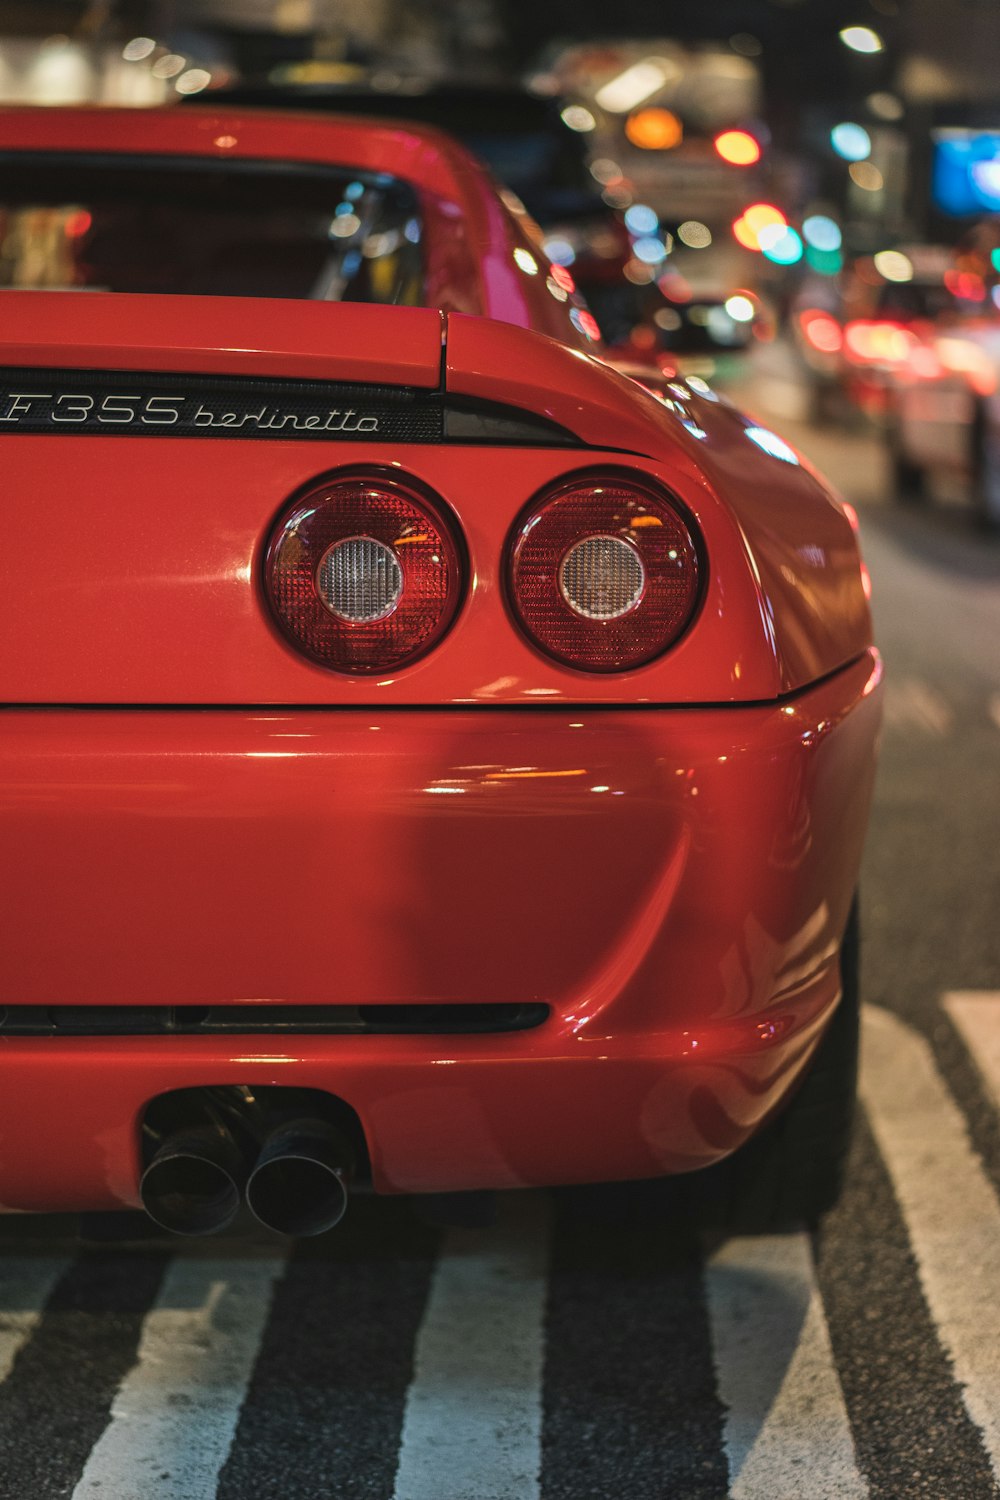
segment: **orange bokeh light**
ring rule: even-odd
[[[738,242],[747,249],[755,251],[759,250],[759,243],[755,233],[746,222],[745,218],[741,217],[733,222],[732,229],[733,233]]]
[[[733,223],[732,230],[739,243],[748,249],[757,251],[761,249],[760,236],[763,231],[770,228],[785,228],[787,223],[784,215],[775,206],[764,203],[756,203],[748,207],[742,216]]]
[[[761,156],[761,148],[756,139],[747,132],[738,130],[724,131],[714,139],[714,145],[717,152],[723,160],[733,165],[744,166],[752,165],[759,161]]]
[[[749,228],[759,236],[762,230],[772,226],[784,228],[787,223],[785,216],[773,205],[765,203],[757,203],[750,206],[744,211],[743,218]]]
[[[651,150],[668,150],[678,146],[683,138],[683,127],[679,118],[669,110],[659,107],[649,107],[637,111],[630,115],[625,126],[625,133],[630,143],[639,148]]]

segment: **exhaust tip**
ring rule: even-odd
[[[246,1186],[247,1203],[256,1218],[266,1227],[284,1235],[299,1237],[316,1235],[333,1228],[345,1216],[352,1156],[341,1134],[332,1127],[318,1121],[301,1121],[277,1128],[267,1140]]]
[[[241,1199],[239,1155],[226,1135],[206,1131],[177,1135],[164,1142],[142,1176],[139,1193],[146,1213],[160,1227],[178,1235],[197,1236],[220,1232],[230,1224],[239,1210]]]

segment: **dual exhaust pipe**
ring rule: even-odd
[[[206,1113],[204,1120],[166,1136],[144,1170],[139,1188],[143,1207],[154,1223],[171,1232],[189,1236],[215,1234],[228,1227],[244,1201],[261,1225],[290,1237],[316,1235],[334,1227],[346,1213],[354,1157],[346,1137],[331,1124],[310,1117],[280,1120],[258,1144],[249,1128],[233,1129],[215,1113]]]

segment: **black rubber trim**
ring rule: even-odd
[[[542,1024],[549,1016],[549,1007],[539,1003],[458,1004],[320,1005],[269,1004],[200,1006],[56,1006],[10,1005],[0,1010],[0,1036],[81,1036],[279,1034],[411,1034],[444,1035],[501,1033],[530,1029]]]

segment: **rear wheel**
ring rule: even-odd
[[[850,1140],[856,1095],[859,1039],[858,914],[854,901],[840,953],[842,995],[803,1082],[779,1116],[729,1158],[715,1166],[680,1176],[561,1189],[560,1197],[567,1210],[589,1224],[596,1222],[608,1225],[683,1223],[689,1227],[727,1234],[757,1234],[810,1225],[835,1204],[841,1188]]]
[[[813,1223],[835,1204],[840,1192],[851,1134],[856,1095],[859,1042],[859,943],[857,904],[855,900],[840,951],[842,996],[804,1080],[783,1112],[733,1156],[691,1180],[696,1217],[728,1233],[759,1233]]]

